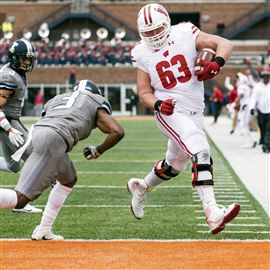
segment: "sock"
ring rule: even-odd
[[[67,187],[57,182],[57,183],[51,191],[44,211],[43,214],[39,228],[49,229],[51,230],[53,224],[65,201],[65,200],[69,194],[71,192],[72,188]]]
[[[216,205],[216,202],[214,193],[213,186],[209,185],[205,186],[203,185],[201,186],[196,186],[197,193],[198,193],[203,205],[204,209],[211,207]]]
[[[0,157],[0,170],[3,171],[7,172],[11,172],[11,171],[8,167],[7,163],[4,157]]]
[[[17,204],[18,199],[17,198],[17,194],[14,190],[6,189],[2,189],[1,187],[0,192],[0,208],[13,209]]]
[[[158,185],[166,181],[160,178],[155,174],[153,170],[145,177],[145,179],[144,180],[148,187],[150,188]]]

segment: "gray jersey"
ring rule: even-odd
[[[68,146],[68,151],[71,151],[73,147],[78,141],[86,138],[90,135],[92,130],[96,127],[96,112],[98,108],[103,108],[109,113],[111,113],[111,109],[110,105],[106,99],[102,96],[92,93],[86,90],[81,90],[55,96],[55,97],[46,103],[44,108],[45,114],[42,119],[37,122],[34,126],[47,126],[53,128],[56,132],[60,134],[66,142]]]
[[[2,110],[5,114],[7,118],[18,119],[20,118],[22,110],[24,103],[24,99],[27,92],[27,84],[26,75],[22,75],[18,73],[10,67],[8,62],[8,64],[4,65],[0,70],[0,89],[2,89],[9,90],[13,92],[9,97],[7,103],[1,108]]]

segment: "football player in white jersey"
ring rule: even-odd
[[[144,179],[132,178],[128,181],[128,189],[132,195],[131,204],[131,211],[138,220],[144,217],[144,203],[148,192],[154,187],[176,176],[185,169],[189,161],[192,160],[193,185],[196,189],[202,202],[210,232],[216,234],[223,230],[226,224],[236,217],[240,210],[240,205],[236,203],[223,207],[218,206],[215,199],[213,187],[212,160],[210,156],[210,148],[203,129],[204,93],[203,81],[210,79],[217,75],[231,54],[233,47],[231,42],[218,36],[205,33],[199,30],[196,26],[189,22],[171,26],[170,20],[167,10],[159,4],[151,3],[141,8],[138,15],[137,26],[141,39],[132,50],[131,54],[133,66],[137,68],[137,83],[139,98],[143,105],[155,110],[155,120],[159,129],[169,140],[164,160],[157,161],[152,170]],[[204,48],[210,48],[216,52],[216,58],[212,61],[202,61],[202,69],[194,72],[194,63],[198,52]]]
[[[236,101],[237,105],[239,104],[240,106],[240,110],[238,115],[239,121],[239,127],[242,135],[244,139],[244,144],[241,145],[241,148],[255,148],[257,144],[257,143],[254,139],[250,130],[250,123],[252,119],[252,115],[250,113],[250,107],[249,105],[252,93],[252,84],[250,78],[246,75],[238,71],[237,75],[237,79],[236,86],[237,84],[238,97]]]
[[[9,62],[2,67],[0,71],[0,139],[2,146],[3,157],[0,157],[0,171],[12,172],[17,173],[20,169],[20,161],[16,162],[11,157],[21,145],[23,145],[27,137],[27,130],[21,122],[20,119],[27,90],[27,72],[31,72],[34,67],[36,62],[36,53],[34,48],[30,42],[22,38],[11,43],[9,47],[8,56]],[[39,213],[43,211],[28,204],[23,209],[13,209],[14,212],[35,213]],[[29,153],[25,152],[22,158],[24,161],[28,158]]]

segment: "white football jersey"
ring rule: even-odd
[[[150,75],[151,85],[154,90],[154,95],[159,99],[163,100],[172,98],[176,100],[176,105],[175,109],[181,111],[190,111],[203,112],[204,108],[204,91],[203,82],[198,81],[194,73],[194,64],[197,54],[195,41],[200,31],[196,26],[189,22],[185,22],[172,26],[171,32],[168,40],[165,46],[160,49],[154,50],[149,48],[142,40],[135,45],[131,52],[133,66],[141,69]]]

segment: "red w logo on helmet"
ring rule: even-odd
[[[157,9],[157,11],[165,15],[166,17],[168,15],[166,10],[164,10],[166,9],[161,6],[160,5]]]

